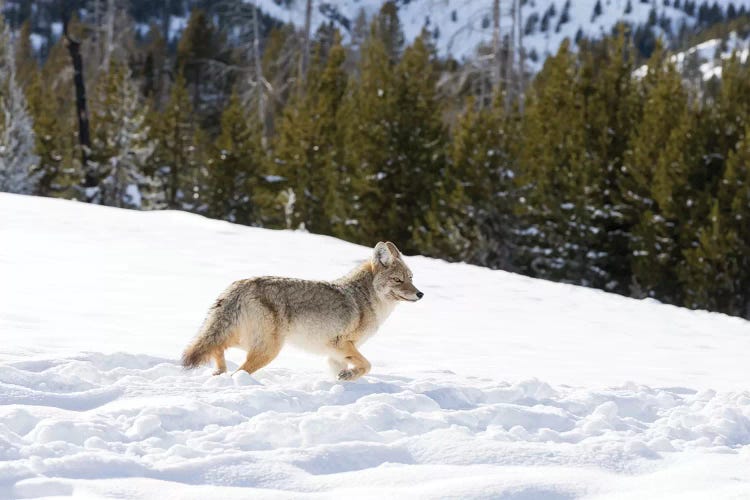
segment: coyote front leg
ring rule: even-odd
[[[355,380],[370,371],[371,367],[370,363],[356,348],[352,341],[347,341],[338,347],[337,353],[341,361],[352,365],[352,368],[341,370],[338,374],[338,380]]]
[[[329,367],[334,376],[338,376],[339,373],[347,368],[348,364],[344,361],[334,357],[330,356],[327,359]]]

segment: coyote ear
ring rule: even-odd
[[[395,244],[389,241],[388,241],[384,243],[395,260],[401,258],[401,254]]]
[[[385,267],[390,266],[393,262],[394,256],[389,248],[387,243],[380,242],[374,247],[373,261]]]

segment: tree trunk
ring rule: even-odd
[[[83,63],[80,51],[81,42],[70,36],[68,29],[71,9],[66,1],[62,10],[63,32],[67,48],[70,55],[74,73],[74,81],[76,100],[76,106],[79,129],[79,143],[81,147],[82,161],[82,167],[84,171],[84,187],[97,187],[98,181],[89,164],[89,152],[91,148],[88,113],[87,109],[85,84],[83,72]]]
[[[525,99],[526,84],[525,79],[525,50],[523,44],[524,31],[523,26],[523,15],[522,10],[523,6],[523,2],[518,2],[517,13],[519,64],[518,82],[519,90],[519,110],[523,114]]]
[[[114,27],[116,11],[114,0],[108,0],[106,14],[106,26],[105,35],[106,33],[102,66],[105,73],[109,72],[110,61],[114,43]]]
[[[495,94],[502,91],[501,78],[501,53],[500,10],[500,0],[493,0],[493,29],[492,48],[493,52],[492,69],[491,77],[493,90]],[[481,107],[485,106],[485,102],[481,102]]]
[[[508,38],[508,45],[506,51],[505,70],[504,81],[506,89],[505,98],[505,108],[507,112],[510,108],[511,100],[516,89],[513,83],[514,78],[513,71],[514,67],[515,45],[516,14],[515,12],[517,0],[511,0],[510,4],[511,14],[511,26]]]
[[[267,135],[264,87],[265,83],[263,72],[260,50],[260,32],[258,19],[259,13],[258,5],[256,0],[253,11],[253,55],[255,66],[255,75],[257,90],[258,121],[261,127],[261,141],[264,151],[267,145]]]

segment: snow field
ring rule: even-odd
[[[370,249],[307,233],[246,228],[179,212],[137,212],[0,193],[0,336],[0,498],[64,497],[115,498],[466,498],[539,499],[746,498],[750,496],[750,396],[747,377],[750,323],[718,314],[687,310],[470,266],[417,257],[406,258],[426,299],[416,304],[402,304],[361,351],[374,364],[372,373],[353,384],[333,381],[322,358],[286,348],[270,365],[255,374],[211,377],[212,366],[186,373],[176,362],[218,292],[235,278],[267,274],[334,279],[371,254]],[[244,353],[229,350],[229,368],[234,370]]]

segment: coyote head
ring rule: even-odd
[[[402,300],[416,302],[424,296],[412,283],[412,273],[403,261],[397,247],[392,242],[380,242],[375,246],[372,261],[374,273],[374,286],[377,293],[382,297],[394,300]]]

